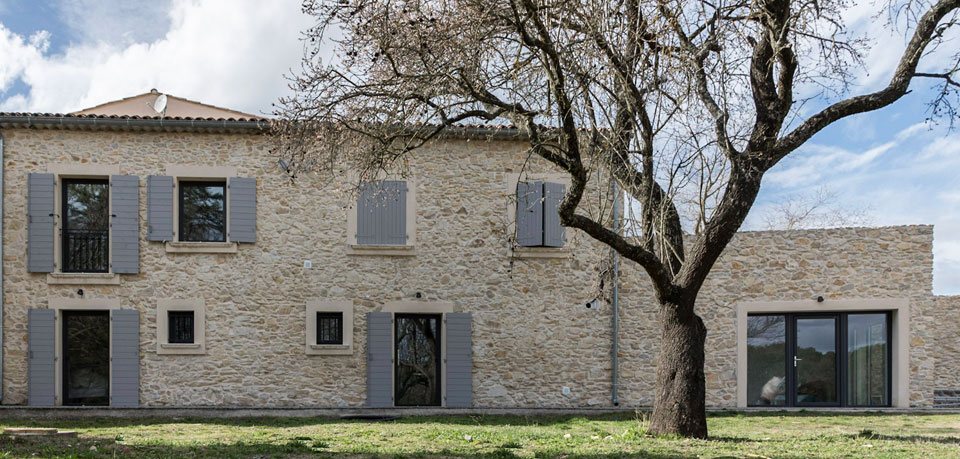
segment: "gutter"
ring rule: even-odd
[[[619,330],[620,326],[619,319],[619,256],[616,250],[611,249],[612,275],[612,296],[611,300],[612,306],[612,328],[611,333],[612,337],[611,354],[611,404],[616,407],[620,405],[619,398]],[[612,214],[614,232],[619,234],[620,230],[620,211],[619,207],[620,203],[618,185],[614,178],[611,182],[611,188],[614,199]]]
[[[4,139],[2,133],[0,133],[0,402],[3,402],[3,392],[4,380],[3,376],[4,358],[4,342],[3,338],[4,322],[4,317],[3,272],[3,218],[4,214],[3,209],[4,192],[3,192],[4,156]]]

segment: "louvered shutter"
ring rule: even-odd
[[[445,364],[446,386],[446,406],[460,408],[472,406],[472,394],[473,390],[472,377],[472,315],[468,313],[448,313],[444,316],[446,324],[446,355]]]
[[[111,219],[110,248],[113,272],[124,274],[134,274],[139,272],[139,177],[133,176],[114,175],[110,179]]]
[[[110,389],[110,404],[114,407],[137,407],[139,403],[139,388],[140,384],[139,363],[139,311],[131,309],[113,309],[111,313],[111,335],[110,352],[111,356]]]
[[[256,243],[256,178],[232,177],[228,179],[229,193],[228,191],[229,201],[227,205],[227,211],[229,215],[229,238],[230,242],[251,243]]]
[[[380,181],[376,182],[365,183],[361,187],[357,205],[357,243],[363,245],[403,245],[407,244],[406,217],[407,186],[405,181]]]
[[[518,182],[517,187],[516,229],[517,245],[525,247],[543,246],[543,182]]]
[[[559,203],[563,198],[565,191],[565,186],[562,184],[546,182],[543,185],[544,189],[543,210],[543,245],[547,247],[563,247],[565,238],[565,230],[560,221],[558,211]]]
[[[46,173],[29,173],[28,178],[27,196],[28,200],[28,231],[27,262],[28,272],[43,273],[54,272],[55,219],[54,215],[55,199],[55,175]]]
[[[366,314],[367,328],[367,387],[366,406],[374,408],[393,407],[393,369],[392,314],[385,312],[371,312]]]
[[[28,314],[28,406],[53,406],[55,402],[55,309],[29,309]]]
[[[147,180],[148,202],[148,231],[147,240],[152,241],[174,241],[174,230],[173,226],[174,218],[174,181],[172,176],[149,176]]]

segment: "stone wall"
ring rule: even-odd
[[[416,257],[347,256],[346,237],[348,194],[339,192],[347,183],[318,177],[302,177],[293,183],[278,169],[264,137],[243,135],[5,130],[4,274],[5,330],[4,402],[8,404],[25,404],[27,359],[26,309],[48,307],[48,298],[75,297],[78,286],[47,285],[46,275],[26,272],[26,173],[44,172],[51,163],[120,165],[121,173],[141,176],[141,251],[139,275],[123,276],[120,286],[83,286],[86,298],[117,298],[141,312],[141,403],[148,406],[167,405],[306,406],[315,407],[362,406],[365,395],[365,313],[379,309],[386,300],[411,299],[420,291],[425,301],[449,301],[474,315],[475,404],[479,406],[576,406],[605,404],[609,391],[609,311],[588,311],[583,304],[594,296],[603,249],[572,230],[568,235],[572,249],[568,258],[512,259],[506,228],[510,177],[523,170],[546,171],[545,165],[528,159],[523,146],[515,142],[446,140],[432,144],[413,156],[410,169],[416,181],[418,206]],[[162,243],[146,241],[146,175],[162,175],[168,163],[236,167],[240,176],[258,177],[258,241],[234,254],[169,254]],[[165,298],[203,298],[206,305],[206,356],[156,355],[156,304]],[[305,356],[305,301],[316,298],[355,301],[355,350],[352,356]],[[313,269],[303,269],[305,258],[313,261]],[[571,387],[570,396],[561,395],[561,386]]]
[[[808,300],[823,295],[828,300],[884,298],[907,298],[911,300],[910,397],[912,405],[923,406],[932,404],[935,360],[936,318],[931,312],[936,309],[932,296],[932,251],[933,229],[929,226],[756,232],[739,233],[712,270],[699,296],[697,308],[707,327],[707,404],[713,406],[732,407],[736,405],[736,304],[746,301]],[[622,370],[624,399],[650,404],[655,378],[658,332],[655,316],[656,305],[650,292],[649,281],[639,268],[624,262],[622,297]]]
[[[935,307],[932,311],[932,318],[937,330],[937,342],[934,348],[936,354],[935,405],[955,408],[960,407],[960,296],[937,296],[935,300]]]
[[[4,404],[25,404],[27,359],[26,310],[47,307],[49,298],[75,298],[77,286],[47,285],[46,275],[26,273],[26,173],[46,171],[50,164],[119,164],[121,173],[141,176],[141,274],[124,276],[119,286],[83,286],[86,298],[113,298],[141,312],[141,404],[148,406],[188,406],[327,407],[362,406],[365,395],[365,314],[392,300],[413,300],[419,291],[425,302],[446,301],[474,315],[474,405],[481,407],[567,407],[610,406],[611,308],[587,309],[610,252],[582,234],[568,229],[569,255],[561,258],[511,258],[508,215],[510,178],[522,170],[549,171],[547,166],[528,157],[522,144],[508,141],[441,140],[414,154],[410,169],[417,184],[417,245],[415,257],[357,256],[346,253],[348,192],[343,178],[305,176],[292,183],[278,168],[264,137],[251,135],[5,130],[4,265]],[[938,387],[957,383],[936,370],[934,343],[949,333],[934,330],[940,306],[930,295],[932,276],[932,227],[909,227],[749,233],[740,234],[717,265],[700,295],[699,310],[709,327],[707,367],[708,405],[735,406],[735,304],[745,300],[797,300],[823,295],[829,298],[908,297],[915,311],[911,347],[911,395],[914,405],[929,405],[936,380]],[[237,254],[170,254],[162,243],[146,242],[146,175],[162,175],[168,164],[235,166],[240,176],[258,177],[258,243],[241,246]],[[624,262],[621,296],[621,406],[651,405],[659,333],[649,281],[631,262]],[[206,306],[206,355],[157,355],[156,307],[159,299],[202,298]],[[354,353],[347,356],[305,356],[305,302],[310,299],[351,300],[355,308]],[[303,269],[305,259],[313,260],[313,269]]]

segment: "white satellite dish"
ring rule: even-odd
[[[168,97],[164,94],[160,94],[153,103],[152,107],[155,112],[163,116],[167,107]]]

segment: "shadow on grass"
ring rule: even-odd
[[[157,443],[128,445],[107,437],[83,436],[76,438],[37,437],[15,438],[0,436],[0,455],[13,457],[92,458],[136,457],[149,458],[239,458],[262,457],[365,457],[376,458],[419,457],[424,458],[441,457],[445,458],[464,457],[487,459],[509,459],[523,457],[512,448],[502,446],[491,451],[469,450],[444,448],[435,450],[384,452],[371,447],[349,448],[342,450],[331,449],[329,444],[321,440],[294,439],[282,444],[255,442],[214,443],[202,445],[176,445]],[[657,452],[634,451],[619,453],[573,453],[560,447],[535,450],[534,458],[551,458],[555,457],[589,459],[637,458],[668,459],[689,457],[689,453],[682,453],[678,451]]]
[[[960,445],[960,437],[924,436],[926,435],[896,435],[880,434],[868,431],[846,435],[847,438],[856,439],[864,439],[886,441],[916,443],[930,443],[951,444]]]

